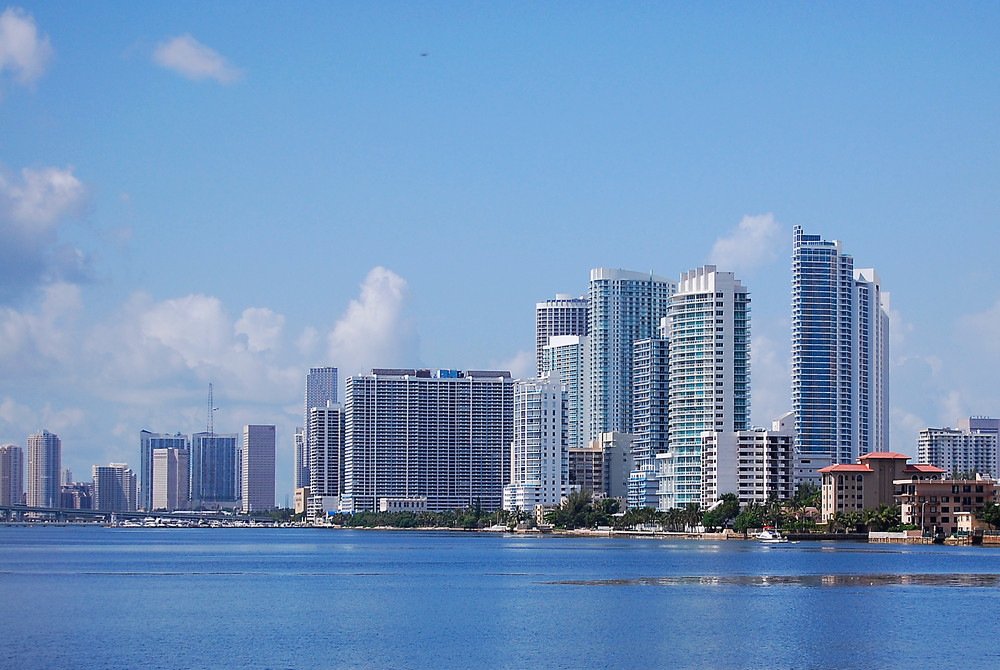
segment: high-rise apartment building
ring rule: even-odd
[[[589,428],[589,395],[590,387],[589,342],[587,337],[575,335],[550,336],[548,345],[543,349],[544,359],[544,374],[549,372],[558,373],[566,390],[567,400],[567,416],[566,423],[568,448],[577,448],[586,445]]]
[[[61,502],[60,474],[61,468],[61,441],[57,435],[44,430],[40,433],[29,435],[27,442],[27,505],[33,507],[58,507]]]
[[[1000,456],[1000,419],[981,417],[970,417],[957,420],[958,428],[926,428],[920,431],[918,439],[918,461],[940,467],[955,478],[972,477],[977,474],[1000,478],[998,463]]]
[[[872,269],[853,270],[853,256],[844,253],[840,242],[823,240],[819,235],[806,235],[799,225],[793,229],[792,328],[792,400],[799,458],[810,461],[812,471],[832,463],[851,464],[862,454],[885,451],[888,444],[888,331],[889,295],[881,289],[879,277]]]
[[[513,437],[513,382],[508,371],[373,369],[371,374],[351,376],[346,381],[345,406],[345,463],[343,507],[346,511],[376,510],[391,499],[426,499],[426,508],[434,512],[478,505],[485,511],[494,511],[501,506],[503,487],[509,479],[510,448]]]
[[[243,430],[241,478],[242,508],[245,512],[274,509],[275,505],[275,425],[246,425]]]
[[[575,298],[570,294],[557,294],[555,299],[536,303],[536,375],[540,376],[547,371],[545,349],[550,343],[550,338],[558,336],[586,336],[589,331],[589,299],[584,297]]]
[[[23,451],[20,446],[13,444],[6,444],[0,447],[0,505],[21,505],[24,501],[24,470]]]
[[[762,428],[732,432],[707,432],[702,434],[702,506],[707,508],[717,502],[724,494],[735,493],[741,505],[752,503],[764,504],[773,496],[781,501],[790,500],[794,494],[794,436],[790,412],[773,421],[770,431]]]
[[[558,372],[550,372],[539,378],[519,381],[514,385],[514,419],[510,461],[510,483],[503,488],[503,509],[532,512],[536,505],[557,506],[563,497],[568,494],[567,397]]]
[[[309,446],[310,462],[309,466],[310,478],[307,508],[311,516],[318,516],[333,511],[339,511],[340,498],[342,490],[344,441],[344,413],[341,405],[329,402],[323,407],[312,407],[309,411]]]
[[[143,429],[140,433],[140,459],[139,484],[139,508],[145,510],[152,510],[153,486],[153,471],[152,452],[156,449],[190,449],[190,444],[187,436],[180,433],[173,434],[155,433]]]
[[[660,336],[638,340],[634,343],[633,382],[633,457],[636,470],[630,474],[629,491],[627,503],[629,508],[657,507],[656,455],[668,452],[668,411],[669,375],[668,340],[665,334],[669,331],[668,320],[665,316],[661,321]]]
[[[633,402],[633,346],[635,341],[656,336],[660,319],[667,315],[670,296],[676,291],[678,285],[674,281],[648,274],[617,269],[597,268],[591,270],[589,293],[589,333],[591,378],[589,439],[595,439],[603,432],[632,432]]]
[[[189,462],[190,452],[186,449],[162,448],[153,450],[153,494],[152,509],[170,511],[187,508],[190,497],[190,473]]]
[[[226,508],[235,507],[239,501],[238,468],[238,446],[240,438],[237,434],[223,434],[201,432],[191,435],[190,467],[191,475],[191,498],[193,505],[208,508]]]
[[[135,511],[137,507],[137,477],[127,464],[119,463],[112,463],[107,466],[93,466],[93,492],[92,507],[96,510],[113,512],[118,511]]]
[[[682,274],[677,292],[670,298],[668,384],[669,390],[668,451],[657,456],[659,485],[658,493],[660,510],[702,501],[702,434],[708,431],[721,432],[741,431],[750,429],[750,299],[748,291],[731,272],[718,272],[715,266],[708,265]]]
[[[294,470],[294,488],[299,488],[309,486],[310,482],[309,466],[312,458],[309,453],[309,430],[310,410],[314,407],[324,408],[329,403],[338,403],[338,369],[334,367],[319,367],[310,369],[306,379],[304,406],[304,416],[302,450],[296,449],[294,453],[295,457]]]

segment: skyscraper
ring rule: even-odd
[[[555,299],[536,303],[536,375],[540,375],[547,370],[544,350],[550,343],[550,338],[558,336],[586,336],[589,331],[589,299],[584,297],[575,298],[570,294],[557,294]]]
[[[510,461],[510,483],[503,488],[503,509],[533,512],[535,505],[557,506],[569,490],[568,454],[566,426],[567,413],[566,392],[560,380],[559,373],[555,371],[538,378],[519,381],[514,385],[514,427]]]
[[[657,507],[656,455],[668,452],[669,339],[665,336],[669,329],[668,320],[665,316],[661,321],[660,336],[638,340],[634,344],[633,383],[633,435],[632,452],[636,470],[630,474],[628,504],[630,508]]]
[[[310,494],[307,506],[311,516],[321,515],[326,512],[338,511],[342,491],[344,436],[344,413],[341,405],[328,402],[325,407],[312,407],[309,411],[309,435],[311,442],[309,446],[310,461],[309,465],[310,479],[309,486]]]
[[[239,501],[238,490],[238,471],[237,456],[239,436],[235,434],[224,434],[200,432],[192,434],[190,460],[191,482],[191,498],[194,505],[210,508],[232,508]]]
[[[144,429],[140,433],[140,451],[139,494],[139,509],[151,510],[153,493],[152,453],[154,449],[190,449],[190,444],[187,436],[180,433],[170,434],[154,433]]]
[[[338,403],[338,369],[334,367],[310,368],[306,381],[304,407],[304,415],[302,449],[296,448],[294,454],[295,459],[293,476],[295,488],[310,486],[310,478],[309,467],[311,458],[309,452],[309,430],[310,410],[314,407],[326,407],[328,403]]]
[[[682,274],[677,293],[670,298],[668,383],[669,391],[668,452],[659,456],[659,508],[666,509],[702,501],[702,434],[707,431],[726,432],[744,431],[750,429],[750,298],[747,290],[731,272],[720,272],[711,264]]]
[[[0,447],[0,505],[21,505],[24,501],[24,472],[23,451],[20,446],[12,444],[6,444]]]
[[[242,507],[245,512],[273,509],[275,505],[275,425],[248,425],[243,428],[242,465],[241,471],[242,477]]]
[[[152,509],[159,510],[173,511],[179,509],[186,509],[190,498],[190,477],[189,460],[190,452],[186,449],[164,448],[153,450],[153,493]]]
[[[631,433],[633,410],[633,346],[635,341],[656,336],[660,319],[667,314],[670,296],[676,291],[677,285],[674,281],[648,274],[617,269],[597,268],[591,270],[589,294],[589,331],[591,378],[589,439],[597,439],[601,433],[617,431]]]
[[[861,454],[885,450],[888,444],[888,293],[882,292],[878,275],[871,269],[853,271],[853,257],[844,253],[840,241],[825,241],[818,235],[806,235],[799,225],[793,231],[792,316],[792,402],[795,415],[796,448],[800,459],[810,462],[811,472],[833,463],[852,464]]]
[[[513,433],[513,382],[508,371],[374,369],[371,374],[351,376],[346,381],[345,408],[345,467],[343,506],[346,511],[376,510],[382,502],[397,498],[422,499],[430,511],[443,511],[479,504],[485,512],[500,508],[503,488],[509,479],[510,449]]]
[[[44,430],[40,433],[29,435],[27,443],[28,450],[27,469],[27,505],[34,507],[59,507],[61,500],[60,476],[61,466],[61,441],[58,436]]]
[[[586,446],[589,428],[590,356],[588,337],[575,335],[550,336],[548,345],[543,349],[544,357],[544,373],[557,372],[566,389],[567,401],[567,417],[566,421],[567,447],[573,449]]]
[[[93,509],[104,511],[135,511],[137,503],[137,487],[136,476],[126,463],[112,463],[107,466],[93,466]]]

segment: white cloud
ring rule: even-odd
[[[234,328],[237,335],[245,335],[247,339],[247,348],[254,352],[277,349],[280,345],[285,322],[284,316],[275,313],[267,308],[247,308],[243,313],[240,319],[235,323]]]
[[[13,179],[0,172],[0,302],[44,282],[72,280],[79,281],[86,277],[87,260],[78,249],[58,242],[58,227],[68,218],[82,214],[87,198],[86,188],[73,173],[73,168],[46,167],[38,170],[27,168],[21,170],[20,179]]]
[[[751,339],[751,382],[752,404],[751,409],[755,424],[769,427],[772,420],[780,416],[791,409],[791,376],[789,362],[789,350],[785,344],[787,340],[777,339],[761,333],[755,333]]]
[[[970,350],[983,352],[993,356],[1000,356],[1000,299],[993,305],[984,311],[959,318],[957,322],[959,340],[969,345]]]
[[[533,351],[524,350],[520,350],[511,357],[498,363],[491,364],[491,369],[510,371],[513,379],[527,379],[536,376],[536,358]]]
[[[0,308],[0,363],[7,375],[0,374],[0,378],[27,374],[29,370],[43,368],[54,364],[73,361],[76,344],[73,325],[82,312],[82,305],[79,287],[59,282],[45,287],[41,304],[36,311],[19,312],[9,308]]]
[[[31,408],[18,402],[8,396],[0,403],[0,418],[10,426],[5,433],[10,435],[17,434],[22,434],[27,435],[37,424],[37,415]]]
[[[153,59],[158,65],[176,72],[187,78],[194,80],[214,79],[223,84],[233,83],[241,77],[242,71],[231,64],[216,51],[200,43],[189,34],[185,34],[161,42],[153,52]]]
[[[774,219],[773,213],[754,216],[745,215],[736,228],[728,237],[718,238],[713,246],[709,261],[723,271],[751,271],[776,260],[782,247],[780,241],[781,227]]]
[[[27,85],[32,83],[42,76],[54,53],[47,35],[39,35],[33,16],[16,7],[8,7],[0,16],[0,75],[5,70],[11,71],[19,83]]]
[[[354,374],[372,367],[403,365],[414,365],[417,358],[418,340],[413,322],[405,317],[404,310],[409,298],[408,285],[404,278],[381,266],[372,269],[362,283],[359,300],[352,300],[343,316],[338,320],[328,338],[328,359],[347,374]]]

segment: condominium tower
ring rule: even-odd
[[[669,390],[668,453],[659,455],[659,507],[664,509],[702,502],[702,436],[706,431],[731,432],[748,430],[750,426],[750,300],[747,289],[729,272],[718,272],[715,266],[708,265],[682,274],[677,293],[670,299],[668,385]]]
[[[844,253],[840,242],[823,240],[819,235],[806,235],[799,225],[793,231],[792,328],[792,403],[795,416],[796,447],[800,458],[812,461],[814,470],[832,463],[852,464],[861,454],[885,451],[888,445],[888,328],[889,295],[881,290],[880,280],[873,269],[853,270],[853,257]]]
[[[24,470],[23,451],[20,446],[12,444],[6,444],[0,447],[0,505],[18,505],[23,504],[24,488]]]
[[[137,477],[127,464],[121,463],[112,463],[107,466],[93,466],[93,509],[104,511],[135,511],[137,507]]]
[[[273,509],[275,505],[275,425],[245,425],[243,431],[243,439],[241,453],[241,466],[240,471],[242,479],[240,490],[242,498],[242,508],[244,512]]]
[[[311,368],[306,378],[304,402],[304,412],[303,435],[300,448],[297,446],[294,452],[295,459],[293,476],[295,489],[310,486],[310,481],[309,467],[311,458],[309,452],[309,432],[310,410],[315,407],[325,408],[328,403],[338,403],[338,369],[334,367]]]
[[[182,509],[187,509],[190,498],[190,473],[189,462],[190,452],[186,449],[164,448],[153,450],[153,494],[152,509],[171,511]]]
[[[548,345],[543,348],[544,368],[543,376],[548,373],[557,373],[566,390],[567,402],[567,412],[566,427],[568,448],[576,449],[587,445],[589,426],[590,358],[589,341],[587,337],[575,335],[550,336]]]
[[[544,350],[550,343],[550,338],[558,336],[586,336],[589,329],[588,313],[589,309],[589,300],[584,297],[575,298],[570,294],[557,294],[555,299],[536,303],[536,375],[540,375],[547,370]]]
[[[516,382],[514,389],[514,428],[510,462],[510,483],[503,488],[503,509],[532,512],[536,505],[557,506],[569,490],[568,455],[566,425],[567,413],[566,393],[557,371],[536,378]]]
[[[936,466],[951,474],[956,478],[978,475],[989,475],[995,478],[1000,477],[998,462],[1000,458],[1000,445],[997,440],[1000,435],[1000,420],[986,417],[971,417],[959,419],[957,428],[925,428],[920,431],[918,439],[918,461]]]
[[[650,274],[617,269],[597,268],[591,270],[589,293],[589,334],[591,377],[589,439],[596,439],[603,432],[632,432],[633,402],[633,346],[635,341],[656,336],[660,319],[667,314],[670,297],[677,289],[677,282]]]
[[[501,506],[503,486],[509,479],[510,448],[513,437],[513,382],[508,371],[481,371],[394,369],[374,369],[370,374],[351,376],[346,381],[345,404],[345,449],[343,510],[347,511],[378,510],[382,502],[400,498],[417,499],[433,512],[477,505],[490,512]]]
[[[44,430],[40,433],[29,435],[27,442],[27,505],[34,507],[59,507],[61,500],[60,476],[61,466],[61,441],[58,436]]]
[[[341,405],[329,402],[323,407],[312,407],[309,411],[310,496],[307,505],[312,516],[332,511],[338,511],[342,487],[344,439],[344,413]]]

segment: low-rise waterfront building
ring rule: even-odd
[[[973,516],[988,503],[997,503],[1000,496],[1000,483],[990,479],[919,479],[910,477],[895,480],[895,502],[900,506],[902,523],[915,525],[924,530],[954,534],[972,522],[966,520],[963,525],[961,514],[969,514]]]
[[[896,506],[896,481],[906,478],[913,481],[941,479],[945,471],[938,467],[926,464],[908,464],[910,457],[894,452],[873,452],[860,457],[857,464],[835,464],[818,470],[822,477],[822,520],[827,521],[837,512],[850,512],[876,508],[882,504]]]

